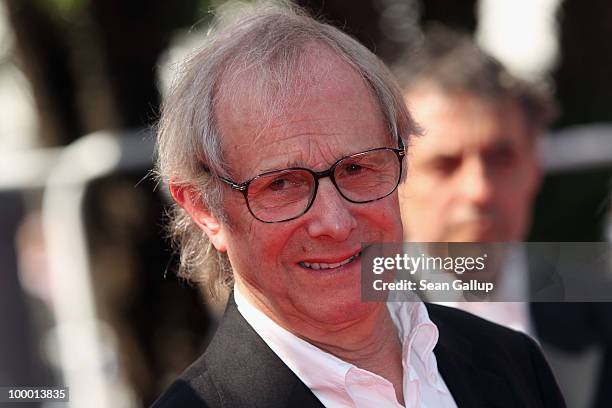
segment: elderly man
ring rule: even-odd
[[[399,92],[385,66],[365,48],[333,27],[316,22],[299,10],[285,5],[258,4],[223,13],[203,48],[185,63],[181,78],[165,102],[159,128],[159,168],[180,208],[175,215],[175,232],[182,251],[183,275],[202,281],[216,294],[222,287],[230,288],[225,314],[206,352],[153,405],[160,407],[364,407],[564,406],[556,384],[536,345],[525,336],[448,308],[417,303],[367,303],[360,300],[361,243],[402,241],[402,232],[396,188],[403,174],[405,144],[415,127]]]

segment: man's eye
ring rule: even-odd
[[[514,165],[516,161],[517,157],[516,152],[511,149],[499,149],[489,154],[487,158],[488,162],[493,166],[500,167],[504,166],[507,167]]]
[[[443,158],[439,158],[435,160],[430,163],[430,167],[434,172],[438,174],[447,175],[453,173],[459,166],[461,162],[459,158],[449,157],[445,157]]]
[[[350,175],[352,175],[357,174],[361,172],[365,169],[364,167],[360,165],[355,163],[350,163],[352,164],[347,165],[345,169],[345,172]]]
[[[354,162],[352,163],[347,163],[337,170],[336,177],[343,177],[366,176],[374,173],[379,170],[376,165],[371,163],[360,163]]]
[[[292,183],[288,180],[283,178],[280,178],[273,181],[269,184],[267,188],[270,190],[275,191],[281,191],[286,189],[290,187]]]
[[[308,185],[307,181],[301,178],[297,177],[281,177],[272,181],[266,186],[266,190],[276,192],[281,192],[291,190],[300,189]]]

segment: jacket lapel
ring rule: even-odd
[[[225,406],[232,407],[265,407],[275,408],[298,407],[311,407],[324,408],[322,404],[310,390],[282,361],[267,345],[242,316],[236,306],[232,293],[229,298],[226,310],[216,335],[206,352],[209,367],[216,372],[223,374],[223,380],[216,385],[224,396]]]
[[[438,365],[438,369],[459,408],[468,407],[477,407],[483,405],[479,393],[473,391],[469,378],[473,368],[467,359],[463,356],[453,351],[439,342],[434,351]]]
[[[515,399],[508,387],[501,377],[489,370],[479,367],[475,363],[477,356],[470,341],[458,334],[442,321],[437,319],[435,311],[428,307],[432,319],[438,328],[440,333],[439,341],[434,350],[439,371],[459,408],[486,407],[513,407],[517,406]]]

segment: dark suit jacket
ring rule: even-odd
[[[596,385],[594,398],[590,406],[594,408],[607,408],[612,407],[612,303],[607,302],[599,303],[577,302],[579,303],[535,303],[531,305],[532,316],[538,337],[543,342],[570,353],[579,353],[594,345],[602,349],[603,355],[600,364],[598,381]]]
[[[532,244],[532,250],[528,252],[528,262],[530,274],[531,300],[544,300],[531,304],[532,319],[539,339],[543,342],[569,353],[579,353],[592,346],[601,347],[603,354],[600,365],[598,382],[595,386],[595,394],[591,406],[595,408],[608,408],[612,406],[612,302],[550,302],[554,300],[565,301],[566,292],[570,292],[568,298],[597,299],[608,299],[612,290],[609,278],[609,247],[603,243],[579,247],[582,260],[590,260],[589,265],[579,261],[573,270],[561,261],[561,245],[542,244]],[[561,265],[565,269],[562,276],[557,270]]]
[[[563,399],[549,368],[536,344],[527,336],[455,309],[427,304],[430,317],[439,329],[440,337],[434,352],[436,356],[439,370],[459,407],[565,407]],[[292,407],[323,407],[321,403],[301,381],[276,355],[255,332],[238,311],[231,295],[227,308],[216,333],[205,353],[183,373],[152,406],[157,408],[166,407],[223,407],[230,408],[253,407],[271,408]]]

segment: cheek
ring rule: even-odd
[[[234,236],[235,248],[239,248],[242,253],[240,258],[244,259],[248,267],[251,267],[258,262],[263,262],[267,264],[275,263],[279,257],[287,243],[287,235],[278,230],[271,232],[266,231],[268,226],[267,224],[260,223],[255,219],[250,225],[250,227],[237,230],[234,230]],[[243,256],[247,254],[250,256]]]
[[[440,220],[443,213],[444,204],[435,193],[431,189],[418,191],[409,185],[405,185],[400,193],[401,216],[407,236],[418,236],[436,227],[431,220]]]
[[[525,192],[526,191],[522,191],[512,195],[506,194],[501,204],[499,205],[503,206],[505,216],[509,222],[516,222],[525,218],[529,212],[531,207],[531,201],[530,195]]]
[[[256,264],[261,262],[262,254],[267,254],[269,250],[268,248],[271,244],[271,240],[265,238],[265,232],[261,227],[266,225],[261,223],[251,215],[243,200],[241,201],[231,198],[226,201],[226,207],[227,225],[229,238],[228,253],[232,266],[236,272],[243,274],[251,274],[250,267],[252,263]]]
[[[266,225],[255,221],[249,230],[233,231],[232,246],[228,248],[228,254],[235,273],[240,276],[254,288],[264,293],[272,292],[281,294],[289,284],[290,274],[286,273],[288,264],[283,260],[287,259],[287,236],[279,231],[274,233],[266,232]]]
[[[370,233],[375,236],[369,237],[365,237],[367,241],[373,242],[377,240],[391,242],[397,242],[402,241],[403,235],[402,223],[398,197],[396,193],[378,202],[373,203],[361,213],[361,217],[366,218],[372,226]]]
[[[437,214],[439,214],[452,205],[458,194],[456,180],[450,176],[446,177],[441,177],[434,174],[430,171],[426,171],[422,169],[417,169],[411,177],[409,175],[400,192],[401,201],[403,206],[409,208],[414,212],[430,219]]]
[[[277,265],[282,264],[288,248],[289,236],[281,231],[279,231],[272,234],[266,234],[262,236],[260,234],[260,238],[253,242],[253,245],[257,247],[258,251],[256,255],[261,261],[267,265]]]
[[[434,189],[439,186],[442,182],[421,165],[414,164],[408,168],[406,179],[400,186],[400,196],[410,196],[422,199],[430,193]]]
[[[453,187],[449,185],[444,187],[437,186],[419,194],[407,199],[408,207],[412,209],[413,213],[413,217],[418,217],[421,223],[429,223],[441,221],[443,217],[448,216],[454,209],[458,208],[456,201],[457,195],[454,191]]]
[[[236,253],[237,257],[244,264],[240,267],[245,271],[256,271],[260,269],[262,265],[266,265],[267,269],[273,268],[277,269],[282,266],[286,259],[293,259],[295,252],[300,249],[295,247],[300,243],[295,226],[289,223],[279,223],[271,224],[263,223],[255,219],[248,212],[239,222],[241,227],[233,228],[233,235],[235,246],[242,253]]]
[[[515,170],[512,179],[504,183],[499,183],[500,188],[497,193],[501,201],[500,205],[506,208],[506,212],[510,212],[521,213],[529,210],[532,204],[538,189],[538,179],[537,168],[531,167],[529,163],[525,163],[523,167]]]

